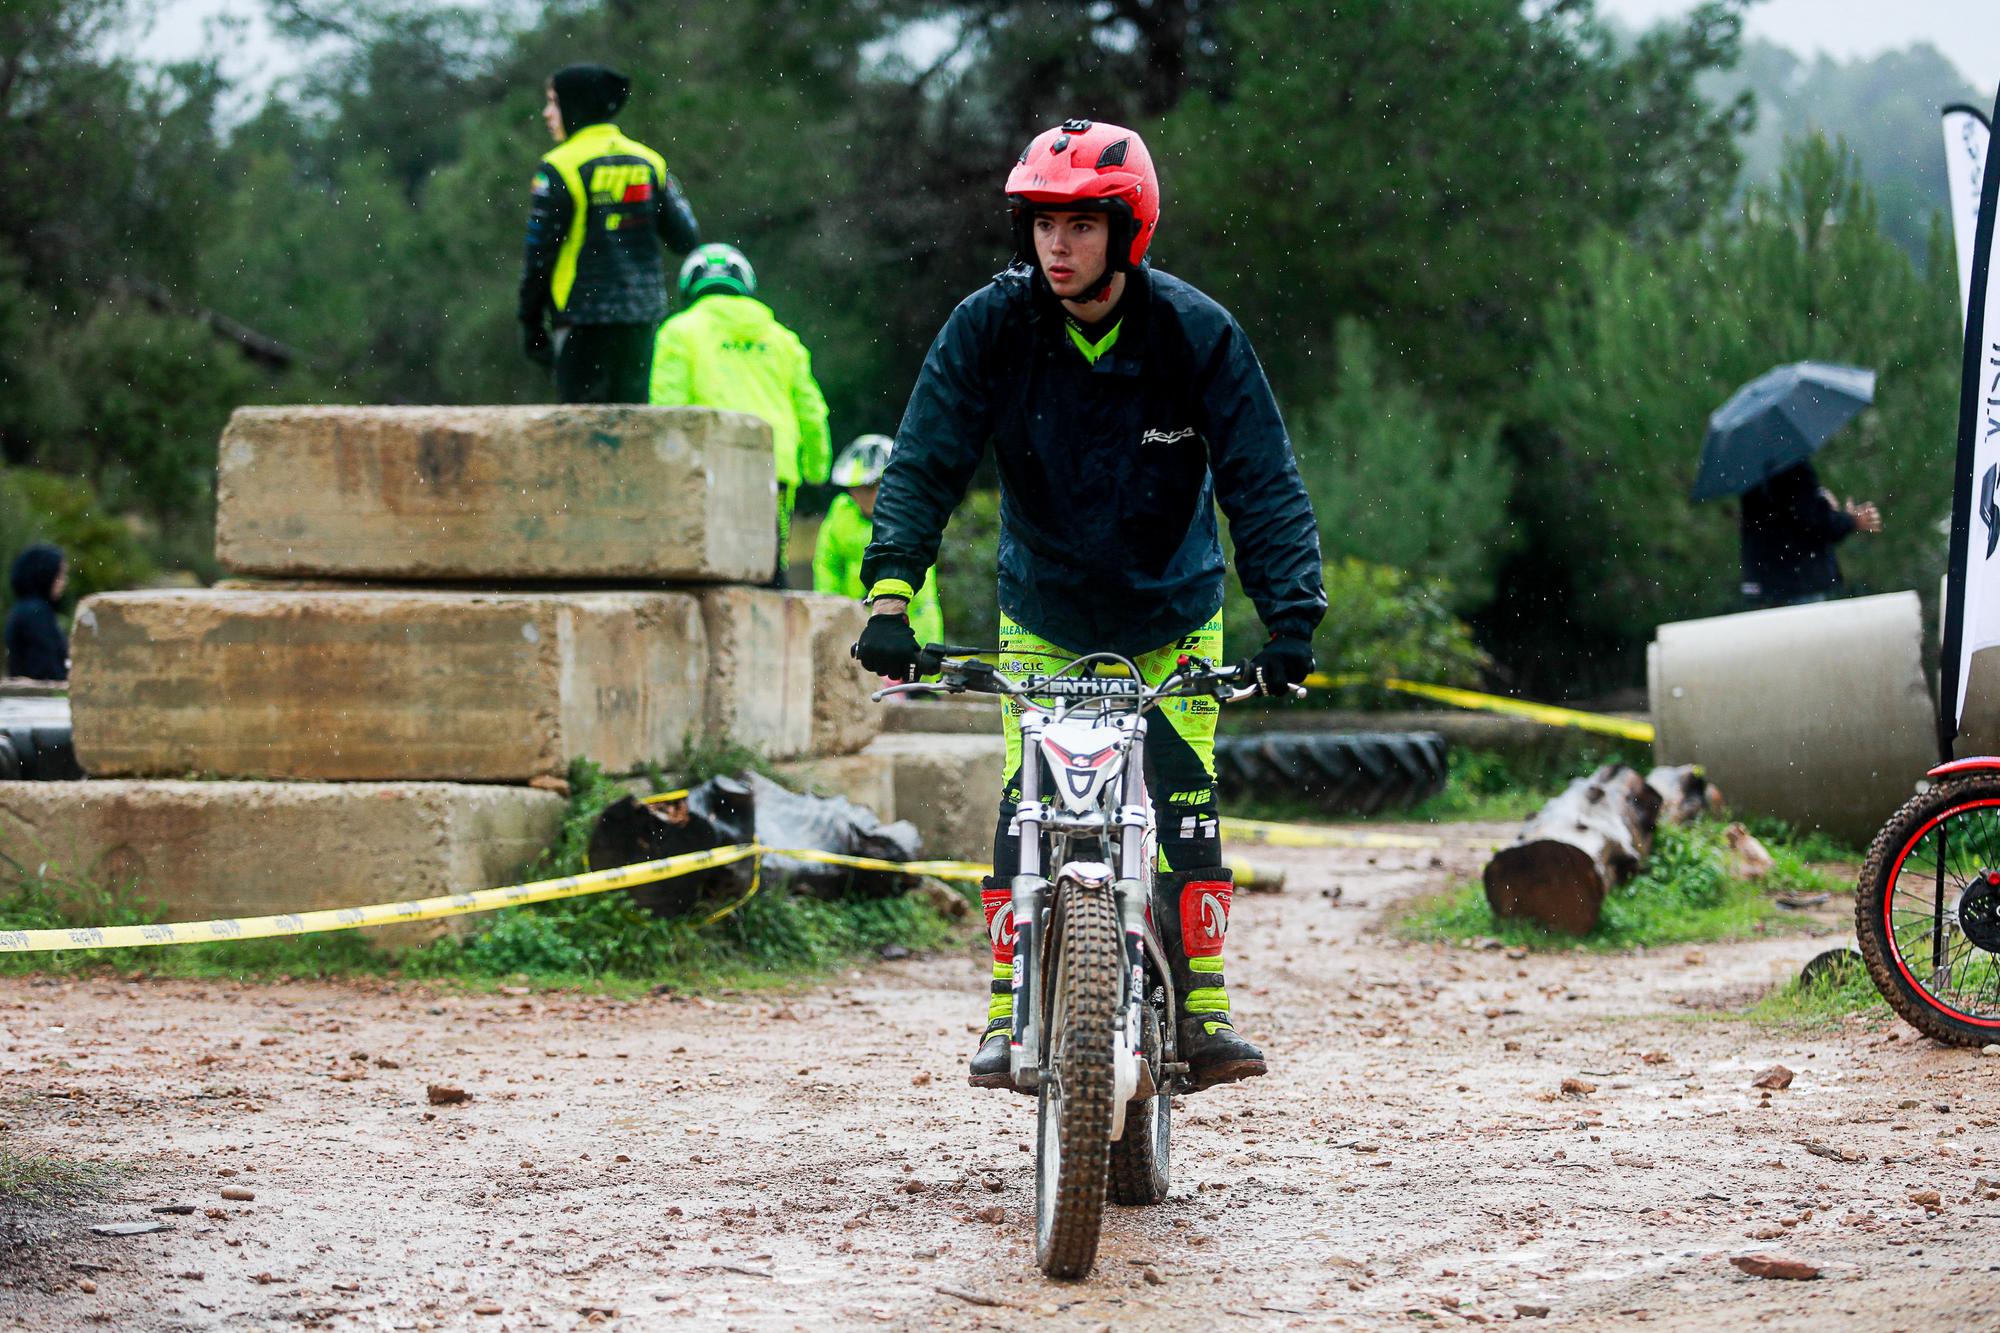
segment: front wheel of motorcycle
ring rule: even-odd
[[[1068,1279],[1086,1277],[1094,1264],[1106,1194],[1115,1085],[1113,1047],[1120,994],[1123,942],[1109,888],[1086,888],[1072,881],[1057,885],[1060,919],[1056,924],[1054,981],[1049,999],[1050,1068],[1039,1090],[1036,1177],[1036,1256],[1038,1266],[1050,1277]]]

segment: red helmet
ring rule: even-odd
[[[1013,209],[1017,253],[1025,262],[1036,262],[1028,221],[1035,211],[1103,211],[1108,215],[1111,234],[1109,270],[1135,270],[1145,257],[1159,220],[1161,205],[1159,184],[1150,154],[1139,133],[1116,125],[1085,120],[1069,120],[1034,137],[1008,176],[1005,189]]]

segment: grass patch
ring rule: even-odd
[[[677,989],[764,984],[816,973],[893,942],[914,950],[954,945],[968,932],[921,893],[886,899],[826,901],[795,895],[766,875],[760,892],[714,925],[654,918],[619,891],[480,914],[474,932],[391,954],[355,932],[117,951],[70,950],[38,954],[0,954],[0,974],[51,972],[214,978],[318,978],[384,976],[459,982],[475,988],[511,981],[554,987],[593,986],[626,991],[664,985]],[[17,865],[0,891],[0,930],[148,923],[166,918],[132,886],[111,889]],[[581,760],[571,767],[569,802],[555,842],[522,878],[542,879],[581,872],[597,815],[628,788]],[[746,767],[739,751],[689,751],[674,778],[657,771],[650,776],[656,791]]]
[[[0,1148],[0,1201],[20,1206],[51,1207],[78,1203],[102,1193],[113,1182],[115,1171],[103,1166],[65,1162],[41,1156],[16,1154]]]
[[[1497,918],[1488,906],[1482,885],[1475,882],[1413,902],[1394,924],[1395,932],[1407,939],[1459,942],[1483,937],[1530,949],[1583,949],[1605,951],[1740,938],[1803,927],[1809,922],[1776,906],[1771,895],[1828,892],[1837,887],[1788,843],[1767,844],[1775,867],[1758,882],[1735,877],[1721,823],[1662,826],[1642,872],[1607,895],[1596,929],[1581,938],[1551,931],[1528,921]]]
[[[1837,1024],[1855,1013],[1886,1019],[1893,1013],[1874,985],[1864,965],[1858,957],[1845,964],[1827,970],[1809,983],[1794,977],[1745,1011],[1741,1016],[1752,1021],[1822,1027]]]

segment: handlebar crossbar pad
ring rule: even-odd
[[[1020,692],[1033,696],[1060,698],[1116,697],[1137,696],[1147,688],[1144,682],[1124,677],[1056,677],[1029,680],[1022,683]]]

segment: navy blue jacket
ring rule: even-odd
[[[39,544],[28,548],[17,557],[10,571],[10,586],[16,602],[4,621],[5,675],[50,681],[67,680],[69,649],[52,601],[53,585],[64,559],[58,548]]]
[[[1856,529],[1855,518],[1827,502],[1811,464],[1800,463],[1744,493],[1741,503],[1741,541],[1742,575],[1746,596],[1769,605],[1783,605],[1808,596],[1838,593],[1844,585],[1833,548]]]
[[[1221,306],[1185,282],[1150,266],[1130,275],[1117,312],[1119,339],[1093,365],[1071,343],[1063,310],[1038,272],[1017,264],[959,304],[931,346],[906,411],[874,511],[873,539],[863,560],[863,586],[896,579],[918,586],[935,560],[947,520],[963,496],[991,440],[1002,485],[998,605],[1017,624],[1066,649],[1137,654],[1167,645],[1205,624],[1222,606],[1226,568],[1214,510],[1218,502],[1229,521],[1239,579],[1270,633],[1309,639],[1326,608],[1316,523],[1278,407],[1245,333]]]

